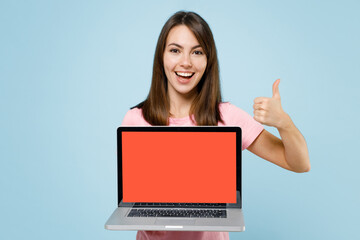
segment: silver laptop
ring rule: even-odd
[[[117,128],[118,170],[118,200],[117,207],[105,224],[105,228],[109,230],[148,230],[171,231],[245,231],[242,208],[241,195],[241,129],[237,127],[209,127],[205,126],[187,127],[165,127],[121,127]]]

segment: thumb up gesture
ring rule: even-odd
[[[254,99],[254,106],[253,104],[254,112],[254,119],[262,124],[279,128],[284,128],[287,123],[289,117],[283,110],[281,105],[281,101],[280,97],[279,88],[280,79],[277,79],[273,84],[272,90],[274,95],[271,98],[267,97],[258,97]]]

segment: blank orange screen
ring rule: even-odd
[[[123,202],[171,202],[218,203],[236,203],[236,133],[232,132],[122,132]]]

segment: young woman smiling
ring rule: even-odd
[[[283,111],[278,87],[280,80],[276,80],[273,85],[273,97],[262,97],[254,99],[254,118],[239,108],[227,102],[221,101],[218,61],[215,44],[212,33],[207,23],[197,13],[180,11],[176,13],[168,19],[161,31],[156,48],[153,67],[152,82],[148,97],[141,103],[131,109],[124,118],[123,125],[143,125],[147,126],[154,125],[184,125],[241,126],[243,135],[242,149],[247,149],[258,156],[288,170],[296,172],[306,172],[310,170],[310,163],[306,143],[301,133],[295,126],[288,114]],[[138,231],[137,239],[229,239],[228,233],[221,232]],[[264,129],[262,124],[278,128],[281,140]]]

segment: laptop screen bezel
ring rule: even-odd
[[[131,207],[136,203],[125,202],[127,203],[122,202],[123,196],[123,186],[122,182],[123,178],[122,173],[122,132],[235,132],[236,134],[236,199],[236,203],[226,203],[227,207],[231,207],[242,208],[242,189],[241,185],[242,173],[241,175],[242,167],[242,132],[240,127],[234,126],[120,126],[117,130],[117,178],[118,200],[118,207]]]

